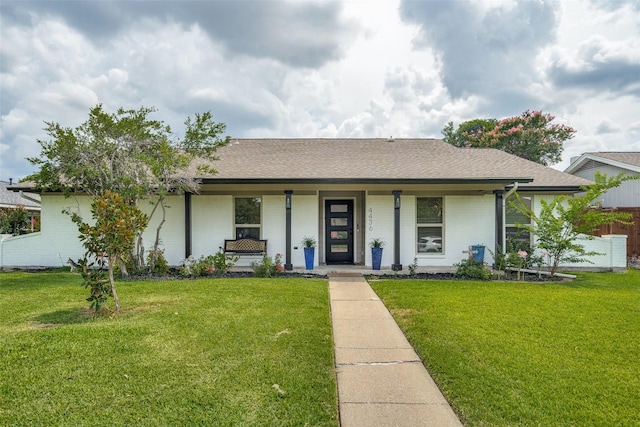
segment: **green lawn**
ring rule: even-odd
[[[94,317],[86,309],[87,291],[80,286],[81,276],[68,273],[15,273],[0,273],[0,425],[102,425],[203,425],[338,426],[337,401],[327,283],[317,279],[228,279],[122,282],[117,285],[123,312],[114,318]],[[274,384],[284,391],[284,397],[279,397]]]
[[[640,426],[640,272],[634,270],[624,274],[580,274],[575,282],[551,283],[416,281],[373,281],[372,286],[391,311],[465,425],[474,426]]]

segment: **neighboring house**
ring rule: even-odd
[[[621,173],[628,175],[636,176],[640,175],[640,152],[592,152],[590,153],[585,153],[580,156],[572,158],[570,164],[565,170],[565,172],[585,179],[594,180],[596,171],[609,176],[615,176]],[[605,193],[602,202],[602,207],[640,207],[640,179],[623,182],[619,187],[610,190]]]
[[[23,207],[28,213],[32,229],[24,231],[34,231],[38,226],[37,224],[40,220],[40,213],[41,209],[40,202],[40,195],[38,194],[25,192],[16,192],[8,190],[9,185],[10,187],[14,183],[10,180],[9,182],[5,181],[0,181],[0,209],[14,209],[18,207]]]
[[[268,255],[280,254],[287,268],[303,268],[305,264],[301,241],[307,235],[318,239],[315,264],[354,264],[369,268],[372,264],[368,242],[375,237],[386,242],[382,262],[383,268],[405,268],[416,260],[419,267],[450,268],[466,257],[469,245],[484,244],[491,252],[504,245],[510,219],[505,214],[505,195],[515,188],[538,210],[541,200],[560,194],[572,194],[591,182],[494,149],[474,149],[458,148],[436,139],[242,139],[218,150],[219,160],[212,163],[219,173],[212,176],[201,176],[201,194],[171,195],[161,239],[169,264],[177,265],[191,254],[196,257],[216,253],[226,240],[249,236],[268,240]],[[42,197],[43,211],[41,241],[7,242],[25,251],[25,258],[0,256],[0,266],[33,264],[58,265],[83,254],[76,227],[61,210],[72,208],[88,219],[90,215],[88,197],[45,193]],[[145,240],[150,246],[159,218],[154,217],[145,234]],[[13,190],[32,188],[28,183],[14,185]],[[238,265],[250,265],[252,257],[243,257]],[[605,256],[604,268],[612,267],[609,257]],[[484,261],[494,262],[488,250]],[[149,212],[148,203],[140,203]]]
[[[633,216],[634,226],[623,226],[615,224],[611,227],[605,227],[604,233],[621,234],[628,234],[627,247],[629,257],[637,257],[640,252],[640,178],[623,182],[620,186],[607,191],[602,197],[602,207],[631,213]],[[615,176],[621,173],[633,176],[640,176],[640,152],[590,152],[571,159],[571,163],[564,172],[583,178],[594,180],[596,171],[609,176]]]

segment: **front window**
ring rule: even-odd
[[[443,253],[443,197],[423,197],[417,199],[417,253]]]
[[[511,198],[507,200],[505,208],[506,252],[515,252],[522,250],[529,251],[531,244],[531,236],[529,232],[524,229],[518,227],[517,224],[530,224],[531,222],[530,218],[520,212],[511,205],[511,202],[515,202],[516,198]],[[521,199],[526,205],[528,209],[531,209],[531,198],[522,197]]]
[[[261,198],[257,197],[251,198],[235,198],[235,221],[236,239],[249,237],[257,239],[260,239],[261,231]]]

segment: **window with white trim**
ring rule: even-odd
[[[517,224],[531,224],[531,219],[513,207],[510,202],[517,201],[514,197],[508,199],[505,205],[505,223],[506,245],[506,252],[516,252],[519,250],[529,251],[531,244],[531,236],[529,232],[517,226]],[[531,197],[521,197],[522,201],[526,204],[527,208],[531,209]]]
[[[444,221],[444,201],[443,197],[418,197],[416,200],[417,248],[417,252],[423,254],[439,254],[443,253],[444,245],[443,237]]]
[[[261,233],[261,197],[236,197],[234,201],[235,215],[235,225],[236,239],[249,237],[257,239],[260,239]]]

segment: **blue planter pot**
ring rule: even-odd
[[[377,247],[373,247],[371,248],[372,254],[372,266],[373,270],[380,270],[381,266],[383,248]]]
[[[315,248],[311,247],[304,247],[305,265],[306,270],[313,270],[314,266],[314,256]]]
[[[473,260],[479,263],[483,263],[484,261],[485,246],[477,245],[471,247],[473,254]]]

